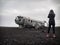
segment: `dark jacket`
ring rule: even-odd
[[[55,14],[52,12],[51,14],[51,11],[48,15],[50,25],[51,24],[55,24],[55,20],[54,17],[55,19]]]

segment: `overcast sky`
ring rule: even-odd
[[[59,26],[60,26],[60,22],[59,24],[60,20],[60,0],[0,0],[0,26],[17,26],[17,23],[16,25],[14,20],[17,15],[21,15],[26,17],[30,17],[31,19],[43,21],[45,20],[48,21],[48,18],[47,17],[50,9],[53,9],[56,15],[56,19],[55,17],[56,21],[56,25]]]

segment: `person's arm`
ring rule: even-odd
[[[48,14],[48,18],[50,18],[50,14]]]
[[[55,19],[55,15],[54,13],[54,17]]]

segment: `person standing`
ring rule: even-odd
[[[51,9],[48,15],[49,20],[49,24],[47,37],[49,37],[49,33],[52,25],[53,33],[53,37],[56,37],[55,32],[55,14],[53,10]]]

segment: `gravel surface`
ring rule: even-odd
[[[47,31],[47,27],[43,29],[39,29],[39,30],[32,28],[25,28],[21,29],[17,27],[0,27],[0,45],[60,45],[60,34],[59,36],[60,32],[60,27],[56,27],[56,36],[58,37],[54,38],[47,38],[46,35]],[[52,31],[51,32],[50,36],[51,35],[50,37],[52,37]]]

